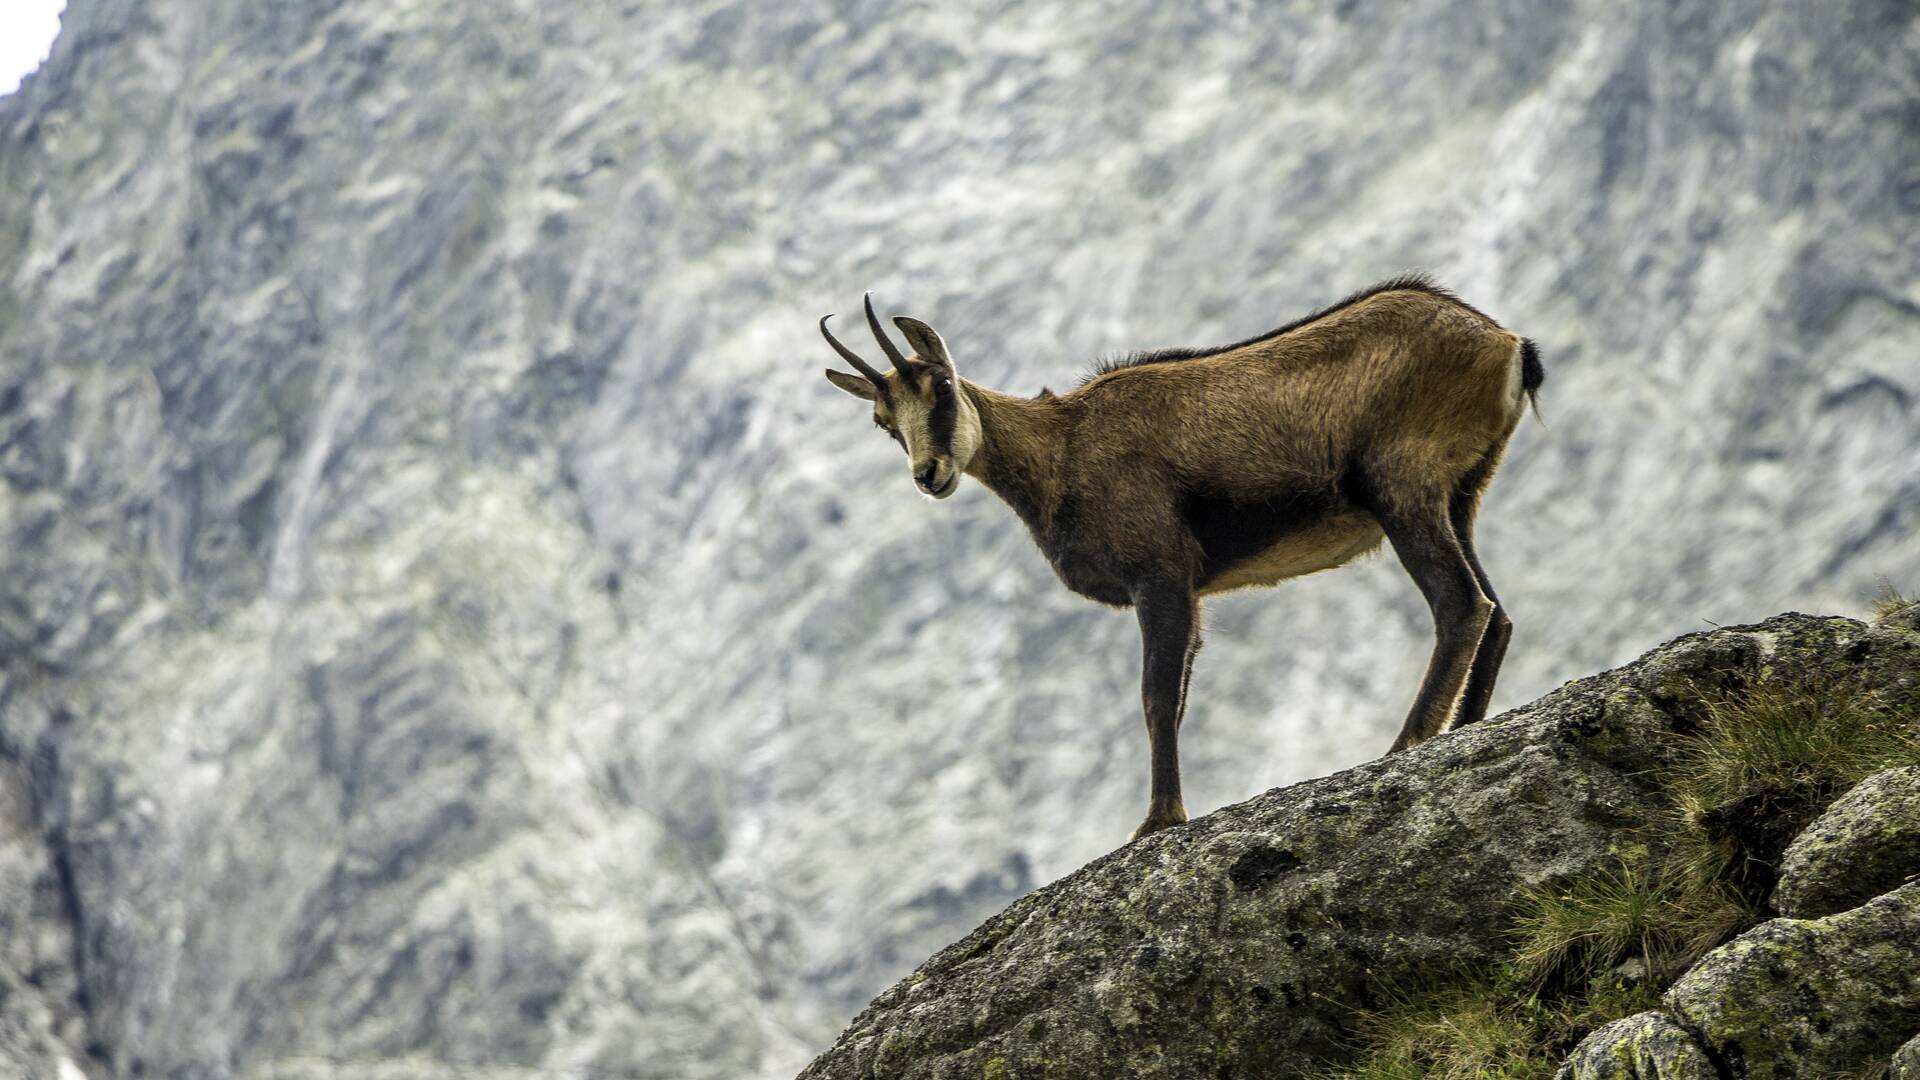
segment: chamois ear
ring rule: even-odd
[[[830,368],[825,370],[826,377],[834,385],[847,393],[868,401],[874,400],[876,395],[873,383],[863,377],[842,372]]]
[[[940,336],[926,323],[908,316],[896,316],[893,321],[914,350],[919,360],[944,367],[952,371],[954,365],[946,346]]]

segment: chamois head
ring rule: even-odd
[[[894,368],[884,375],[835,338],[827,328],[831,313],[819,320],[822,334],[839,355],[855,367],[859,376],[828,369],[827,379],[845,392],[873,403],[873,421],[898,442],[909,458],[910,472],[920,490],[940,500],[955,492],[982,439],[979,415],[965,393],[946,345],[931,327],[917,319],[900,315],[893,320],[915,352],[904,357],[883,330],[868,293],[865,298],[866,318],[878,343]]]

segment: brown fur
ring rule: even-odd
[[[1274,334],[1209,353],[1156,355],[1106,371],[1070,393],[1024,400],[959,380],[960,417],[972,444],[952,461],[1015,508],[1067,587],[1100,602],[1138,608],[1145,646],[1143,688],[1154,760],[1153,795],[1142,833],[1183,820],[1174,743],[1197,634],[1197,598],[1340,566],[1390,540],[1433,607],[1439,640],[1425,680],[1395,750],[1446,730],[1458,708],[1484,710],[1509,627],[1470,549],[1473,513],[1524,407],[1520,338],[1443,291],[1412,280],[1391,283]],[[931,353],[938,371],[953,372],[944,344],[924,324],[902,319],[917,355],[884,379],[875,414],[885,420],[926,406],[929,379],[914,376]]]
[[[1367,471],[1378,494],[1388,502],[1421,505],[1504,444],[1521,414],[1508,377],[1520,340],[1491,321],[1421,291],[1376,295],[1281,337],[1212,356],[1114,370],[1065,395],[1040,399],[1014,398],[963,382],[983,421],[984,445],[965,471],[1005,496],[1010,485],[1040,509],[1042,529],[1066,494],[1102,505],[1102,513],[1080,523],[1084,532],[1120,562],[1157,565],[1207,593],[1238,585],[1200,581],[1197,555],[1177,516],[1172,490],[1198,484],[1217,494],[1255,500],[1302,492],[1324,492],[1334,501],[1323,524],[1307,535],[1288,538],[1251,563],[1299,567],[1274,578],[1246,564],[1233,567],[1233,577],[1266,577],[1265,584],[1343,563],[1376,547],[1381,534],[1370,513],[1348,504],[1340,486],[1356,464]]]

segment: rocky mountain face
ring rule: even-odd
[[[941,328],[966,375],[1012,391],[1064,386],[1103,352],[1244,338],[1393,272],[1423,267],[1543,348],[1547,426],[1523,425],[1483,515],[1481,551],[1518,628],[1497,704],[1511,705],[1702,621],[1733,623],[1791,606],[1856,610],[1880,579],[1920,581],[1915,395],[1920,392],[1920,156],[1911,4],[1198,4],[1050,5],[71,0],[50,63],[0,106],[0,922],[0,1042],[33,1077],[776,1077],[798,1071],[873,994],[992,911],[1116,846],[1138,818],[1146,787],[1133,622],[1062,591],[1011,515],[976,485],[937,507],[915,496],[898,453],[820,374],[819,313],[851,310],[863,288]],[[1389,559],[1212,606],[1183,748],[1194,813],[1371,758],[1388,743],[1425,662],[1428,617],[1405,575]]]

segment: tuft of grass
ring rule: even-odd
[[[1531,1042],[1529,1025],[1508,1014],[1487,986],[1464,986],[1397,1011],[1372,1015],[1360,1025],[1359,1033],[1368,1045],[1368,1053],[1359,1067],[1340,1075],[1351,1080],[1412,1080],[1429,1077],[1439,1080],[1469,1080],[1492,1076],[1515,1080],[1532,1077],[1532,1071],[1516,1072],[1513,1067],[1524,1067]]]
[[[1595,981],[1582,995],[1548,999],[1531,992],[1515,968],[1504,967],[1364,1015],[1356,1023],[1356,1036],[1364,1051],[1355,1065],[1324,1075],[1327,1080],[1550,1080],[1566,1055],[1593,1027],[1657,1004],[1657,993],[1643,983]]]
[[[1869,775],[1890,767],[1920,764],[1920,726],[1884,705],[1876,693],[1852,683],[1844,676],[1826,675],[1794,680],[1764,679],[1734,696],[1706,698],[1707,718],[1698,736],[1681,742],[1668,781],[1674,804],[1663,829],[1683,871],[1694,880],[1720,879],[1735,885],[1756,907],[1764,904],[1777,878],[1777,861],[1789,842],[1843,792]]]
[[[1754,921],[1754,912],[1719,880],[1703,881],[1661,868],[1650,870],[1623,862],[1619,868],[1554,888],[1530,890],[1522,896],[1522,913],[1516,921],[1513,960],[1535,987],[1589,984],[1638,959],[1645,977],[1665,986],[1705,953]]]
[[[1659,994],[1701,956],[1763,919],[1785,846],[1839,795],[1858,781],[1887,767],[1920,764],[1920,723],[1890,707],[1843,668],[1827,673],[1764,677],[1732,695],[1701,694],[1706,716],[1696,732],[1679,737],[1661,779],[1671,804],[1634,837],[1636,854],[1606,871],[1520,895],[1511,953],[1504,963],[1378,1009],[1355,1013],[1353,1064],[1325,1075],[1338,1080],[1544,1080],[1591,1029],[1658,1004]]]
[[[1902,611],[1914,603],[1903,596],[1892,584],[1890,580],[1882,579],[1878,593],[1873,602],[1872,615],[1875,620],[1884,620]]]

